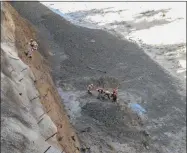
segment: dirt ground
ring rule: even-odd
[[[134,153],[138,152],[161,153],[181,153],[185,152],[185,128],[186,122],[185,111],[185,102],[186,98],[184,90],[177,86],[178,82],[166,72],[147,55],[144,52],[137,44],[118,38],[104,31],[96,29],[90,29],[76,26],[67,21],[60,16],[54,13],[40,3],[32,2],[13,2],[12,4],[20,14],[36,26],[38,33],[45,41],[49,48],[51,57],[49,58],[52,68],[52,74],[61,95],[64,100],[64,104],[70,116],[72,123],[76,129],[82,145],[87,147],[88,152],[94,153],[105,152],[103,153],[124,152],[130,152]],[[85,92],[85,88],[89,83],[93,83],[107,87],[113,87],[119,84],[119,103],[115,104],[107,101],[100,101],[93,97],[89,97]],[[128,103],[133,103],[133,102],[141,104],[147,110],[145,123],[139,122],[138,118],[126,107]],[[143,129],[151,133],[149,138],[144,134]],[[89,67],[102,69],[102,71],[91,69]],[[145,144],[149,145],[149,150],[145,149]]]
[[[31,38],[37,40],[36,35],[37,31],[33,27],[28,21],[21,17],[19,15],[12,6],[8,3],[4,3],[5,6],[7,10],[9,10],[11,16],[13,21],[13,24],[6,22],[6,26],[10,29],[10,33],[7,33],[7,37],[14,36],[16,48],[17,48],[19,57],[21,58],[24,63],[30,67],[36,79],[35,85],[38,90],[40,95],[39,96],[41,102],[44,107],[45,112],[48,114],[57,127],[57,139],[61,148],[66,152],[69,153],[75,152],[79,152],[79,142],[75,132],[74,131],[70,123],[67,115],[61,102],[61,99],[55,87],[51,78],[49,65],[45,58],[38,52],[33,53],[33,58],[31,59],[27,57],[26,56],[24,52],[28,50],[28,43]],[[39,51],[47,53],[45,54],[47,57],[48,53],[46,49],[45,51],[45,46],[42,46],[42,40],[37,42],[39,42]],[[14,27],[14,31],[11,31],[12,27],[13,25]],[[74,140],[71,138],[74,137]],[[9,19],[5,19],[5,21],[7,20]]]

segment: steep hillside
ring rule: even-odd
[[[59,153],[63,151],[67,153],[79,153],[79,143],[76,135],[71,125],[64,109],[61,103],[61,100],[50,76],[50,69],[45,59],[41,56],[40,52],[44,52],[48,55],[48,51],[43,49],[47,48],[41,40],[37,40],[39,44],[39,53],[35,52],[32,59],[26,57],[24,53],[29,49],[27,44],[31,38],[37,39],[37,32],[30,23],[21,17],[19,15],[9,3],[3,1],[1,12],[1,86],[1,128],[2,132],[1,139],[1,148],[3,153],[29,153],[33,152],[38,153],[42,153],[46,151],[48,153]]]
[[[164,71],[164,69],[156,63],[136,44],[112,35],[105,31],[96,29],[90,29],[74,25],[59,15],[53,12],[39,2],[12,2],[11,4],[20,14],[23,17],[30,21],[37,29],[42,37],[46,39],[52,54],[50,62],[52,66],[53,79],[58,86],[58,90],[61,95],[63,102],[73,124],[79,137],[81,144],[85,146],[91,153],[130,153],[156,153],[160,152],[169,153],[185,153],[185,129],[186,125],[185,118],[186,111],[185,107],[186,101],[185,92],[178,87],[178,83],[174,78]],[[96,97],[87,95],[84,88],[90,83],[100,86],[111,88],[119,84],[119,99],[117,104],[107,101],[98,100]],[[136,116],[132,115],[132,111],[126,108],[132,104],[138,104],[145,109],[145,122]],[[145,130],[148,132],[150,137],[147,137]],[[146,144],[150,148],[147,150]]]

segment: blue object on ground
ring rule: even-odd
[[[134,103],[131,103],[130,106],[131,109],[139,115],[144,115],[142,114],[146,113],[146,110],[138,104]]]

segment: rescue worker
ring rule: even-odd
[[[29,52],[25,53],[27,57],[28,54],[31,59],[32,57],[32,53],[38,49],[38,45],[37,42],[32,39],[30,39],[29,46]]]
[[[90,84],[90,86],[89,84],[87,88],[88,94],[92,94],[91,90],[92,90],[94,86],[92,85],[94,84]]]
[[[111,92],[107,90],[105,92],[104,90],[104,94],[109,100],[111,96]]]
[[[104,89],[103,88],[99,88],[95,90],[99,91],[98,92],[98,96],[97,99],[98,99],[102,98],[103,100],[104,96]]]
[[[117,89],[113,89],[113,92],[111,96],[113,101],[113,102],[117,102]]]

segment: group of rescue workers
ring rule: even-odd
[[[107,90],[106,90],[103,88],[95,88],[93,84],[89,84],[91,85],[88,85],[87,90],[89,94],[92,94],[92,91],[95,90],[98,92],[98,97],[96,98],[101,99],[109,98],[108,99],[110,100],[111,98],[113,102],[117,102],[117,87],[115,90],[114,88],[112,92],[111,92]],[[29,58],[33,58],[32,57],[33,52],[38,50],[38,45],[36,41],[32,39],[30,39],[29,46],[29,51],[25,52],[26,56],[29,56]]]
[[[88,94],[92,94],[92,91],[95,90],[98,92],[98,97],[96,98],[101,99],[109,98],[108,99],[110,100],[111,98],[113,102],[117,102],[117,88],[113,89],[113,91],[111,92],[107,90],[103,89],[105,88],[99,88],[101,87],[97,88],[93,86],[95,85],[91,84],[90,85],[89,84],[87,88]]]

